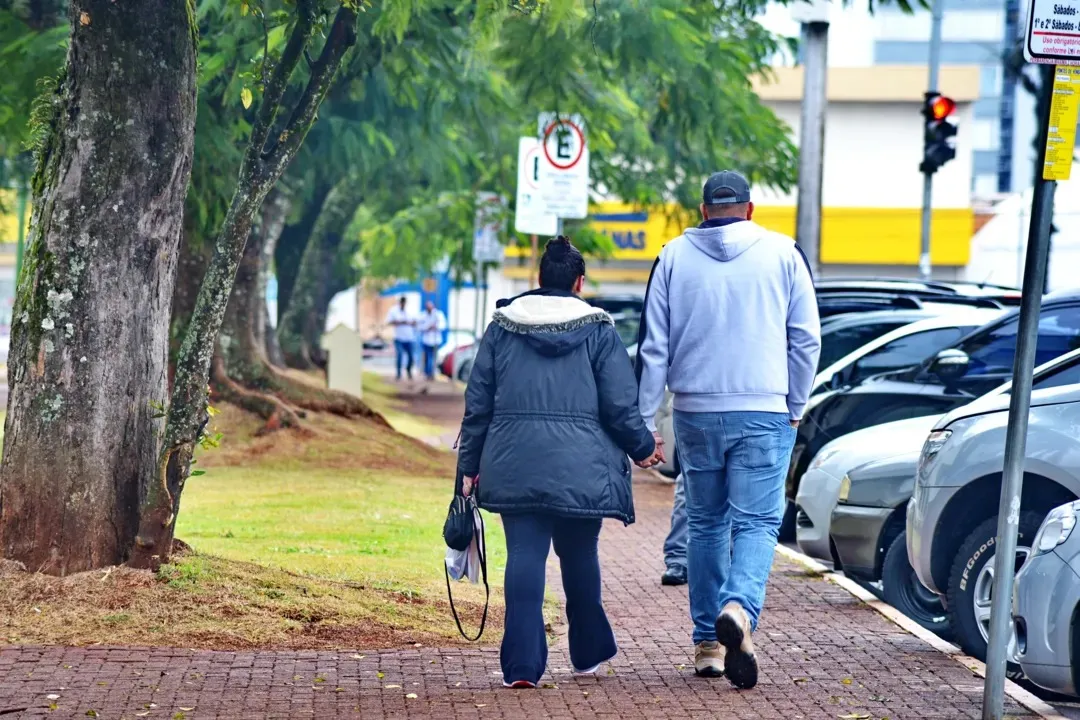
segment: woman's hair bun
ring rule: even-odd
[[[575,249],[572,244],[570,238],[564,235],[560,235],[548,241],[544,252],[552,252],[561,254]]]

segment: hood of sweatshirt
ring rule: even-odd
[[[731,261],[755,245],[768,231],[751,221],[742,221],[718,226],[689,228],[684,231],[684,236],[697,248],[711,257],[722,262]]]
[[[604,311],[591,305],[571,294],[546,291],[534,291],[500,303],[493,317],[493,322],[505,330],[523,337],[540,354],[551,357],[567,354],[583,343],[599,324],[613,324],[611,317]]]

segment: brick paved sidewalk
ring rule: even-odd
[[[686,590],[662,588],[658,581],[671,487],[644,481],[637,486],[638,523],[628,529],[609,522],[602,541],[606,601],[622,648],[619,657],[596,678],[572,678],[565,647],[551,652],[551,675],[537,691],[502,691],[497,649],[460,646],[438,650],[424,648],[383,652],[197,652],[178,649],[17,647],[0,649],[0,718],[41,717],[98,718],[364,718],[426,717],[437,718],[608,718],[869,719],[904,720],[978,718],[982,681],[955,662],[894,625],[838,587],[782,559],[776,563],[758,639],[762,679],[756,691],[737,692],[724,680],[700,680],[692,674]],[[1033,717],[1015,704],[1008,712],[1017,718]]]

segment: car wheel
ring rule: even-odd
[[[917,578],[908,558],[905,533],[901,533],[892,543],[885,555],[882,568],[883,597],[886,602],[923,627],[941,636],[948,635],[950,630],[949,619],[940,597],[922,585]]]
[[[996,514],[978,526],[962,544],[952,567],[948,583],[947,602],[949,617],[955,639],[965,652],[978,659],[985,660],[988,642],[993,581],[997,520]],[[1016,566],[1018,570],[1030,554],[1030,545],[1042,522],[1044,514],[1028,511],[1019,514]],[[1022,676],[1019,666],[1009,662],[1007,674],[1014,679]]]
[[[779,532],[778,541],[782,543],[789,543],[796,541],[796,520],[797,510],[795,504],[790,500],[786,500],[786,505],[783,520]]]
[[[471,375],[473,364],[473,360],[465,360],[459,370],[458,380],[467,384]]]

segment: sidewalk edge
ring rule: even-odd
[[[890,621],[942,653],[949,656],[977,676],[985,679],[985,664],[975,658],[965,655],[961,649],[947,642],[882,601],[849,578],[834,571],[810,557],[782,545],[777,545],[776,552],[785,558],[801,565],[812,571],[821,573],[826,579],[843,589]],[[1006,680],[1005,692],[1011,699],[1046,720],[1066,720],[1053,707],[1012,681]]]

